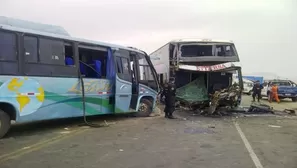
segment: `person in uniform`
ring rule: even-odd
[[[175,79],[171,77],[168,83],[164,85],[164,90],[163,90],[165,98],[165,108],[164,110],[165,114],[165,118],[174,119],[173,113],[175,110],[175,100],[176,92]]]
[[[263,86],[259,83],[261,82],[257,81],[256,82],[254,85],[252,91],[253,89],[253,95],[252,93],[253,101],[254,103],[255,101],[256,95],[257,97],[258,102],[260,102],[261,95],[261,91],[263,88]]]

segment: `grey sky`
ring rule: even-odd
[[[238,50],[243,68],[245,74],[264,72],[268,72],[282,76],[297,79],[297,74],[295,75],[297,68],[297,57],[295,49],[297,45],[297,3],[292,0],[0,0],[0,15],[10,17],[44,23],[50,24],[61,25],[73,36],[96,40],[116,43],[124,45],[134,46],[145,50],[149,53],[171,40],[181,38],[206,38],[229,39],[234,41]]]

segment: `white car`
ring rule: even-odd
[[[252,90],[253,88],[254,82],[243,78],[243,91],[242,92],[246,94],[251,95],[252,94]]]

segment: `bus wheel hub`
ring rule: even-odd
[[[139,109],[140,112],[143,112],[147,111],[147,107],[148,108],[146,104],[142,103],[141,102]]]

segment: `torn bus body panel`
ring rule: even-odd
[[[237,106],[239,103],[239,98],[241,94],[241,90],[238,84],[234,84],[229,87],[225,89],[223,89],[219,91],[214,91],[216,92],[212,95],[211,96],[210,102],[210,106],[208,110],[208,114],[212,114],[216,112],[217,112],[220,114],[217,110],[218,107],[223,106],[232,108]]]

